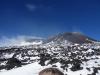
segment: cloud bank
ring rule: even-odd
[[[40,44],[42,43],[42,41],[38,42],[40,41],[37,42],[32,39],[43,39],[39,37],[27,36],[18,36],[9,38],[4,36],[0,38],[0,47],[4,47],[15,46],[22,46],[27,45]],[[32,40],[30,41],[27,40]]]

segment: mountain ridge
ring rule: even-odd
[[[57,41],[59,42],[60,41],[66,40],[73,43],[83,44],[84,43],[92,43],[94,41],[98,41],[85,35],[79,32],[65,32],[63,33],[59,33],[59,34],[54,36],[47,39],[46,42]]]
[[[1,39],[0,42],[0,47],[4,46],[2,47],[16,46],[21,46],[36,45],[45,44],[54,42],[55,43],[65,43],[63,42],[71,43],[75,44],[75,43],[79,44],[90,43],[96,42],[98,41],[90,37],[86,36],[86,35],[79,32],[63,32],[65,33],[60,33],[48,38],[44,38],[29,36],[19,36],[15,38],[11,38]]]

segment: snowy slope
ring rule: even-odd
[[[41,66],[37,62],[36,63],[33,63],[19,68],[21,68],[13,69],[9,71],[1,72],[0,75],[38,75],[39,72],[43,69],[48,67],[51,67],[51,65],[48,66],[44,66],[45,67]],[[98,73],[95,74],[93,74],[93,69],[91,68],[90,71],[86,69],[86,67],[87,65],[91,67],[93,67],[93,66],[98,65],[94,63],[94,61],[89,61],[90,62],[84,63],[83,67],[85,68],[83,70],[76,71],[74,72],[69,69],[68,68],[67,75],[100,75],[100,70],[98,71]],[[58,69],[60,69],[64,73],[65,71],[63,70],[59,67],[60,65],[59,63],[56,63],[58,67]],[[98,62],[99,65],[100,60],[96,62]],[[90,63],[92,63],[90,64]],[[86,65],[86,64],[88,64]]]
[[[10,71],[5,72],[1,72],[0,75],[38,75],[38,73],[42,68],[39,64],[35,63],[31,64],[30,64],[20,68],[10,70]]]
[[[5,60],[1,62],[0,63],[1,70],[0,75],[17,75],[15,74],[23,75],[21,74],[28,75],[38,75],[38,72],[44,68],[49,67],[54,67],[58,68],[66,74],[69,75],[75,75],[73,74],[80,75],[89,75],[87,74],[94,75],[99,75],[100,69],[100,45],[99,43],[89,44],[85,44],[81,45],[77,44],[73,44],[66,42],[62,42],[64,43],[57,44],[53,42],[52,43],[48,43],[43,45],[44,44],[37,46],[31,46],[15,48],[12,48],[1,50],[1,57],[4,57],[0,59],[6,58],[8,60]],[[8,72],[7,70],[8,68]],[[15,59],[16,58],[18,59]],[[5,67],[2,67],[3,66]],[[17,68],[18,67],[20,68]],[[4,69],[1,69],[2,68]]]
[[[73,43],[65,39],[66,40],[59,40],[59,38],[56,38],[60,41],[52,41],[45,43],[41,43],[40,44],[41,40],[31,39],[24,39],[26,40],[24,44],[23,45],[19,44],[21,46],[16,46],[4,47],[0,48],[0,75],[17,75],[15,74],[24,75],[38,75],[38,72],[43,69],[47,67],[55,67],[60,69],[64,74],[71,75],[99,75],[100,73],[100,42],[96,42],[94,41],[91,43],[85,43],[81,44]],[[32,43],[35,41],[37,43],[39,43],[35,45],[33,44]],[[31,44],[29,44],[30,42]]]

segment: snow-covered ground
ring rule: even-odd
[[[43,69],[42,68],[38,63],[35,63],[31,64],[18,68],[7,71],[3,72],[0,73],[0,75],[38,75],[39,71]]]
[[[39,72],[45,68],[50,67],[52,66],[50,65],[46,66],[42,66],[37,63],[39,62],[36,62],[25,66],[14,69],[8,71],[0,72],[0,75],[38,75]],[[87,62],[82,65],[83,67],[83,69],[81,70],[76,71],[72,71],[69,69],[68,68],[67,75],[95,75],[95,74],[92,74],[93,72],[93,66],[95,66],[95,65],[99,64],[99,62],[100,60],[93,60],[94,61],[90,60],[92,61]],[[58,67],[56,68],[60,69],[64,74],[66,72],[60,68],[60,63],[56,63],[56,64]],[[98,75],[100,75],[100,70],[98,70],[98,74],[97,72],[96,75]],[[85,68],[88,67],[91,69],[90,70],[90,71]],[[97,63],[97,64],[94,63],[96,61],[97,61]],[[90,67],[91,67],[92,68],[90,68]]]
[[[36,62],[22,67],[17,68],[7,71],[0,72],[0,75],[38,75],[39,72],[45,68],[48,68],[52,66],[53,65],[44,66],[40,66],[42,65],[38,64],[38,62]],[[57,64],[58,66],[59,69],[59,64]]]
[[[34,45],[28,44],[26,45],[24,42],[23,46],[8,47],[0,48],[0,75],[38,75],[39,72],[43,69],[47,67],[55,67],[59,69],[66,75],[66,74],[69,75],[100,75],[100,42],[98,42],[90,44],[74,44],[66,40],[59,42],[50,41],[52,42],[47,43],[43,43],[38,45]]]

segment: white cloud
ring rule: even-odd
[[[33,41],[31,42],[30,42],[26,40],[39,39],[43,39],[39,37],[27,36],[18,36],[10,38],[6,37],[3,36],[0,40],[0,47],[4,47],[5,45],[5,47],[12,46],[21,46],[26,45],[39,44],[39,42],[37,43]],[[40,43],[42,43],[41,41]]]
[[[32,4],[26,4],[26,8],[31,11],[34,11],[36,8],[36,6]]]

